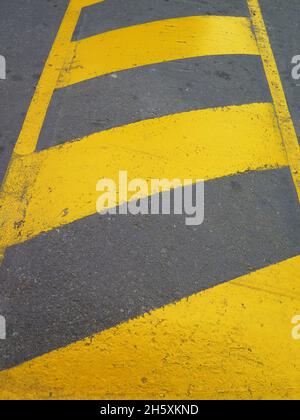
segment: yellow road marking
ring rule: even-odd
[[[22,178],[22,173],[16,174],[13,168],[19,163],[15,161],[22,155],[29,155],[35,151],[43,123],[54,91],[56,87],[58,78],[61,70],[64,64],[71,40],[83,7],[103,2],[105,0],[70,0],[69,4],[45,65],[30,105],[19,136],[15,146],[10,164],[9,164],[5,179],[1,187],[0,198],[1,208],[5,198],[5,191],[7,191],[6,180],[13,172],[16,176],[16,184],[19,185],[18,180]],[[5,249],[0,247],[0,266],[4,257]],[[19,206],[15,210],[15,214],[19,210]],[[29,177],[26,182],[29,183]],[[35,175],[33,173],[30,178]]]
[[[282,136],[284,142],[289,163],[299,200],[300,202],[300,149],[293,122],[291,117],[278,70],[267,32],[258,0],[247,0],[259,49],[263,62],[265,71],[271,91]]]
[[[195,178],[210,179],[245,171],[286,166],[287,162],[272,104],[256,104],[186,113],[143,122],[95,134],[80,140],[39,153],[34,153],[42,125],[55,87],[62,87],[110,72],[147,64],[202,55],[233,54],[259,54],[247,18],[215,17],[199,17],[167,20],[114,31],[71,44],[71,38],[82,8],[101,1],[73,0],[69,6],[29,109],[1,195],[0,225],[1,229],[0,249],[24,241],[38,234],[94,213],[97,195],[95,189],[97,180],[103,176],[117,180],[119,169],[128,169],[131,177],[156,178]],[[113,329],[0,374],[0,398],[95,398],[299,398],[299,349],[290,337],[290,320],[298,312],[299,304],[298,284],[300,261],[298,257],[200,294]],[[248,0],[257,38],[274,100],[280,127],[298,193],[299,189],[299,147],[272,52],[257,0]]]
[[[82,8],[90,6],[99,3],[101,3],[106,0],[71,0],[77,8]]]
[[[300,300],[299,289],[300,256],[288,260],[188,298],[69,346],[50,353],[13,369],[0,373],[0,399],[9,399],[190,399],[300,399],[300,366],[299,342],[293,340],[291,335],[292,327],[291,320],[299,311]]]
[[[192,17],[177,18],[148,23],[112,31],[75,42],[70,45],[70,50],[63,70],[58,81],[58,87],[63,87],[105,74],[135,67],[175,60],[206,55],[245,54],[258,55],[258,49],[250,25],[249,19],[236,17],[210,16],[196,16]]]
[[[272,104],[252,104],[248,105],[194,111],[141,122],[94,134],[83,139],[17,159],[13,163],[3,191],[4,200],[0,214],[1,233],[0,248],[24,241],[43,232],[95,213],[97,194],[95,189],[97,181],[102,178],[109,178],[118,181],[119,170],[127,170],[130,178],[156,179],[165,178],[169,179],[178,178],[182,180],[189,178],[206,180],[230,175],[241,172],[282,167],[287,165],[286,159]]]
[[[56,87],[60,72],[64,65],[65,60],[72,38],[75,29],[82,9],[84,7],[103,2],[105,0],[70,0],[70,2],[55,40],[52,46],[51,51],[45,65],[30,105],[19,137],[14,150],[14,155],[24,155],[33,153],[36,147],[41,129],[51,100],[54,91]]]
[[[18,155],[26,155],[34,152],[49,104],[51,100],[61,69],[64,65],[66,55],[77,23],[83,6],[95,3],[90,1],[82,1],[74,0],[70,2],[46,63],[38,84],[33,98],[29,108],[18,140],[15,147],[14,153]]]

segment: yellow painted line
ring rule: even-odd
[[[247,0],[259,49],[263,62],[265,71],[269,84],[282,136],[284,142],[289,163],[299,200],[300,202],[300,149],[293,122],[291,117],[284,90],[281,81],[276,62],[270,43],[267,31],[264,22],[263,17],[258,0]]]
[[[130,179],[139,178],[147,179],[150,185],[151,179],[201,179],[207,180],[230,175],[241,172],[282,167],[287,165],[286,159],[272,104],[265,103],[194,111],[141,122],[94,134],[85,138],[14,160],[3,193],[3,204],[0,210],[0,224],[1,228],[0,249],[26,240],[41,233],[95,213],[97,196],[96,184],[99,179],[108,178],[118,181],[120,170],[127,170]]]
[[[237,17],[209,16],[195,16],[193,17],[177,18],[148,23],[112,31],[75,42],[71,44],[65,66],[61,73],[58,83],[60,88],[102,75],[131,68],[168,61],[208,55],[245,54],[258,55],[257,45],[251,29],[249,19]]]
[[[23,126],[14,150],[14,154],[19,155],[26,155],[34,152],[47,111],[60,74],[61,69],[64,65],[67,54],[69,50],[73,34],[80,16],[81,10],[84,7],[103,2],[105,0],[70,0],[69,4],[61,25],[51,49],[49,56],[46,62],[27,113]]]
[[[106,0],[70,0],[75,4],[73,5],[79,8],[82,8],[90,6],[99,3],[101,3]]]
[[[195,295],[183,300],[69,346],[50,353],[12,369],[0,373],[0,399],[199,399],[300,399],[300,343],[292,339],[292,318],[299,313],[300,299],[299,288],[300,256],[250,274],[228,283]]]
[[[1,187],[0,198],[1,208],[5,199],[5,191],[7,191],[6,183],[6,179],[11,177],[11,172],[15,174],[18,180],[23,174],[16,174],[12,168],[15,168],[18,164],[17,160],[21,157],[34,153],[44,121],[53,93],[56,87],[58,78],[65,61],[76,25],[80,16],[81,10],[84,7],[103,2],[105,0],[70,0],[69,4],[45,65],[30,105],[19,136],[15,146],[5,179]],[[0,266],[4,257],[5,249],[0,247]],[[16,182],[17,186],[20,183]]]
[[[80,15],[82,5],[87,5],[95,3],[90,1],[82,1],[74,0],[70,2],[59,30],[39,81],[33,98],[29,108],[18,140],[14,152],[18,155],[25,155],[34,152],[47,110],[57,83],[61,68],[64,66],[65,60],[74,31]]]

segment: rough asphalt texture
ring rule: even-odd
[[[130,217],[104,218],[94,216],[54,231],[8,250],[0,272],[0,313],[6,316],[8,327],[8,340],[0,343],[1,357],[1,370],[114,325],[162,305],[300,253],[300,217],[290,175],[286,169],[264,173],[239,175],[206,183],[206,223],[201,227],[187,229],[181,217]],[[107,76],[65,89],[54,94],[38,147],[42,149],[97,131],[139,120],[198,108],[268,101],[270,96],[260,60],[254,57],[237,58],[233,56],[180,61],[126,71],[116,77]],[[3,178],[36,84],[64,13],[68,1],[34,0],[1,0],[1,24],[0,53],[6,57],[8,69],[7,80],[0,82],[1,99],[0,130],[0,174]],[[79,39],[118,27],[145,22],[149,20],[194,14],[247,15],[245,0],[209,1],[153,1],[150,8],[148,0],[109,0],[84,10],[73,38]],[[298,20],[300,5],[298,1],[262,0],[263,11],[295,124],[300,138],[300,90],[291,76],[291,57],[299,53],[300,30]],[[125,2],[131,13],[124,13]]]

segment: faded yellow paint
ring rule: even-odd
[[[282,136],[284,142],[289,163],[299,200],[300,202],[300,149],[297,137],[286,99],[285,93],[281,81],[277,66],[262,15],[258,0],[247,0],[259,49],[259,51],[263,61],[265,71],[271,92]]]
[[[183,300],[79,342],[48,354],[10,370],[0,373],[0,398],[5,399],[195,399],[300,399],[300,342],[292,339],[292,319],[300,310],[299,278],[300,272],[300,257],[298,256]]]
[[[75,6],[79,8],[82,8],[90,6],[99,3],[101,3],[106,0],[70,0],[73,4],[73,6]]]
[[[39,81],[33,98],[28,110],[24,123],[14,150],[14,154],[19,155],[26,155],[34,152],[47,111],[54,91],[56,87],[61,68],[64,66],[65,59],[72,39],[73,34],[81,12],[82,7],[96,3],[95,1],[71,0],[68,7],[46,63]],[[97,1],[99,3],[105,0]]]
[[[3,191],[3,204],[0,210],[1,237],[0,244],[2,248],[24,241],[43,232],[95,213],[97,196],[96,185],[99,179],[108,178],[118,181],[120,170],[127,170],[130,178],[142,178],[148,180],[165,178],[169,179],[178,178],[182,180],[192,178],[194,182],[198,179],[208,180],[251,170],[259,170],[284,167],[287,163],[272,104],[252,104],[250,105],[192,111],[137,123],[94,134],[83,139],[17,159],[13,163]]]
[[[298,193],[300,189],[299,148],[282,87],[257,0],[248,0],[259,47],[264,63],[276,109],[280,130],[271,104],[256,104],[190,112],[142,122],[96,134],[38,153],[34,152],[47,110],[54,90],[97,76],[138,66],[203,55],[234,54],[259,54],[248,18],[201,16],[160,21],[114,31],[76,42],[70,42],[82,8],[100,2],[93,0],[71,0],[26,117],[1,194],[0,225],[0,264],[5,248],[96,212],[96,183],[100,178],[109,177],[117,181],[119,170],[127,169],[131,178],[176,178],[211,179],[246,171],[276,168],[290,164]],[[291,318],[299,312],[300,298],[299,291],[300,257],[296,257],[161,309],[80,342],[46,355],[0,374],[0,399],[76,398],[215,399],[299,398],[300,364],[299,343],[291,339]],[[284,138],[288,160],[281,142]]]
[[[195,16],[193,17],[177,18],[148,23],[112,31],[75,42],[69,44],[69,53],[58,82],[58,87],[63,87],[105,74],[135,67],[168,61],[208,55],[245,54],[258,55],[258,49],[250,25],[249,19],[237,17],[209,16]]]

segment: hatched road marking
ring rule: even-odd
[[[71,0],[32,100],[1,190],[0,223],[1,227],[0,254],[4,254],[6,248],[28,240],[42,233],[96,213],[96,183],[101,177],[117,179],[120,170],[127,169],[132,178],[189,178],[210,180],[240,173],[290,167],[297,192],[300,199],[300,150],[271,47],[257,0],[248,0],[255,37],[248,17],[201,16],[171,19],[120,29],[78,41],[71,41],[82,8],[100,1]],[[295,257],[198,294],[69,346],[50,353],[20,366],[0,373],[0,398],[158,398],[165,399],[182,398],[299,398],[300,358],[298,345],[291,340],[289,326],[291,318],[299,309],[299,290],[300,258]],[[97,133],[36,153],[36,147],[54,91],[88,79],[134,67],[199,56],[224,54],[261,55],[274,103],[262,103],[192,111],[140,122]]]

